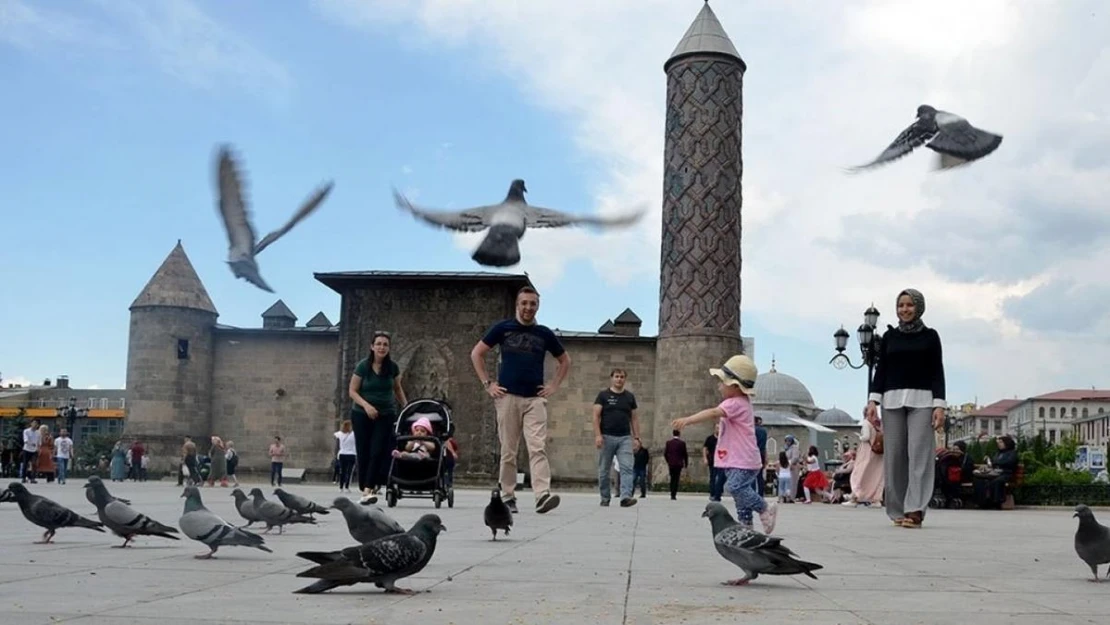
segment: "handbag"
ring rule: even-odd
[[[870,446],[873,453],[881,455],[884,450],[884,436],[881,430],[876,429],[872,434],[870,438]]]

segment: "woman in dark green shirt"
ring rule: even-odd
[[[391,338],[387,332],[375,331],[372,338],[371,355],[357,363],[349,384],[349,395],[352,401],[351,419],[356,441],[356,457],[359,485],[362,494],[361,503],[371,504],[376,502],[379,488],[385,485],[388,477],[390,455],[394,441],[394,429],[398,411],[408,403],[401,384],[401,371],[390,357]]]

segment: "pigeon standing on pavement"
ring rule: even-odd
[[[312,515],[317,514],[329,514],[330,510],[304,497],[288,492],[281,488],[276,488],[274,493],[285,507],[298,513]]]
[[[236,501],[235,506],[241,517],[249,522],[241,527],[249,527],[256,522],[263,522],[263,519],[256,509],[255,503],[239,488],[235,488],[230,494]]]
[[[413,594],[411,589],[399,588],[395,585],[398,580],[414,575],[424,568],[435,552],[438,534],[446,530],[439,516],[431,513],[421,517],[409,531],[380,538],[360,545],[331,552],[297,552],[297,556],[314,562],[318,565],[300,573],[296,577],[316,578],[321,580],[294,592],[298,594],[317,594],[337,587],[365,583],[373,583],[388,593]]]
[[[95,507],[97,503],[92,490],[86,489],[85,493],[86,495],[86,499]],[[109,500],[119,501],[127,505],[131,505],[131,501],[127,499],[111,496],[109,492]],[[103,484],[102,479],[98,476],[93,476],[87,477],[88,483],[97,482]],[[105,485],[104,489],[106,493],[108,492]]]
[[[180,539],[172,534],[179,533],[177,529],[158,522],[115,499],[109,494],[102,480],[90,480],[85,485],[86,489],[92,493],[100,521],[114,533],[125,539],[123,544],[118,547],[125,548],[138,535],[158,536],[174,540]]]
[[[952,113],[936,109],[929,105],[920,105],[917,110],[917,119],[908,127],[872,162],[849,169],[855,173],[894,161],[907,155],[922,144],[938,153],[937,170],[953,168],[984,157],[995,151],[1002,142],[1002,136],[974,127],[965,119]]]
[[[500,489],[492,489],[490,501],[484,509],[484,517],[485,525],[491,529],[493,536],[492,540],[496,542],[497,530],[503,530],[506,536],[510,533],[510,529],[513,524],[513,520],[511,512],[508,507],[501,498]]]
[[[11,482],[7,490],[12,498],[17,502],[24,517],[32,523],[46,529],[42,541],[37,541],[33,544],[50,544],[57,529],[67,527],[75,527],[91,529],[100,532],[104,532],[102,523],[88,519],[79,515],[71,510],[45,497],[31,493],[24,485],[18,482]]]
[[[361,544],[369,542],[388,535],[403,533],[405,530],[379,506],[360,507],[346,497],[339,497],[334,500],[332,507],[341,511],[346,522],[350,535]]]
[[[241,546],[252,547],[269,553],[273,551],[265,546],[263,537],[231,525],[203,505],[199,489],[194,486],[186,486],[181,496],[186,499],[182,515],[179,519],[179,525],[183,533],[190,538],[209,546],[210,552],[193,556],[198,559],[212,559],[220,547]]]
[[[725,506],[717,502],[708,503],[702,516],[710,519],[714,545],[719,554],[743,570],[745,574],[743,578],[722,583],[726,585],[745,585],[754,580],[760,575],[785,575],[804,574],[814,579],[818,578],[811,572],[824,568],[820,565],[796,559],[796,554],[781,544],[782,539],[757,532],[736,522]]]
[[[519,263],[521,257],[518,243],[528,228],[552,228],[583,224],[614,227],[633,225],[643,216],[645,209],[617,217],[605,217],[570,214],[527,204],[523,195],[527,192],[524,180],[518,179],[512,181],[505,199],[499,204],[474,207],[458,211],[431,210],[416,206],[395,189],[393,193],[397,205],[430,224],[458,231],[475,232],[490,229],[471,257],[482,266],[509,267]]]
[[[250,492],[253,499],[255,510],[267,527],[262,533],[267,533],[276,525],[279,529],[279,534],[283,532],[283,525],[288,524],[303,523],[312,524],[316,523],[315,519],[296,512],[277,502],[266,500],[261,488],[253,488]]]
[[[217,179],[218,207],[229,241],[228,263],[234,275],[247,281],[268,292],[274,291],[261,277],[255,257],[290,230],[298,223],[318,208],[333,188],[333,183],[329,181],[316,189],[294,214],[290,220],[278,229],[271,232],[257,242],[243,189],[242,178],[229,146],[221,146],[218,151]]]
[[[1074,541],[1075,549],[1079,557],[1090,567],[1094,577],[1092,581],[1099,582],[1098,568],[1099,564],[1110,564],[1110,529],[1098,522],[1090,508],[1084,504],[1080,504],[1075,507],[1074,517],[1080,518]],[[1110,568],[1108,568],[1106,578],[1110,580]]]

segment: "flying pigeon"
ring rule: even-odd
[[[276,488],[274,493],[282,503],[286,507],[298,513],[312,515],[317,513],[322,514],[329,514],[330,510],[303,497],[289,492],[281,488]]]
[[[99,532],[104,532],[102,523],[88,519],[79,515],[71,510],[45,497],[31,493],[24,485],[18,482],[11,482],[7,490],[9,494],[19,506],[25,518],[32,523],[46,529],[42,541],[37,541],[33,544],[47,544],[51,542],[56,530],[65,527],[76,527],[92,529]]]
[[[93,490],[86,488],[85,494],[87,499],[94,507],[98,505]],[[112,496],[108,494],[109,500],[118,501],[128,505],[132,503],[130,500]],[[89,483],[95,482],[102,483],[102,479],[96,475],[87,477]],[[105,486],[105,492],[108,492]]]
[[[1075,513],[1072,518],[1079,517],[1079,522],[1074,541],[1075,549],[1080,559],[1087,563],[1094,576],[1093,581],[1098,582],[1098,564],[1110,564],[1110,528],[1100,524],[1088,506],[1084,504],[1078,504],[1075,508]],[[1106,578],[1110,580],[1110,568],[1108,568]]]
[[[360,545],[331,552],[297,552],[297,556],[314,562],[319,565],[300,573],[296,577],[316,578],[321,580],[294,592],[300,594],[317,594],[337,587],[353,585],[357,583],[373,583],[388,593],[414,594],[414,590],[395,587],[396,580],[414,575],[423,569],[434,554],[439,532],[446,530],[439,516],[431,513],[421,517],[409,531],[380,538]]]
[[[484,517],[485,525],[490,528],[493,534],[492,540],[496,542],[497,530],[503,530],[506,536],[510,533],[510,528],[513,524],[513,520],[511,512],[508,507],[501,498],[500,489],[492,489],[490,501],[484,509]]]
[[[798,560],[795,553],[781,544],[782,539],[757,532],[736,522],[725,506],[717,502],[708,503],[702,516],[710,519],[714,545],[720,555],[742,569],[746,575],[742,578],[721,583],[725,585],[745,585],[754,580],[760,575],[792,575],[800,573],[817,580],[812,571],[823,569],[821,565]]]
[[[267,247],[292,229],[295,225],[317,209],[333,188],[333,182],[329,181],[316,189],[294,214],[290,220],[278,229],[271,232],[257,242],[243,191],[243,185],[238,166],[228,146],[220,146],[218,153],[217,182],[219,211],[229,240],[229,252],[228,263],[234,275],[247,281],[268,292],[274,292],[261,277],[255,257]]]
[[[388,535],[403,533],[405,530],[379,506],[360,507],[346,497],[339,497],[334,500],[332,507],[341,511],[345,519],[350,535],[361,544],[369,542]]]
[[[249,527],[256,522],[265,522],[256,509],[255,504],[241,489],[236,488],[229,494],[237,500],[235,506],[241,517],[249,522],[241,527]]]
[[[313,524],[317,523],[313,518],[300,514],[279,503],[266,500],[260,488],[254,488],[249,492],[253,499],[255,510],[259,516],[261,521],[265,523],[267,527],[262,533],[267,533],[276,525],[279,529],[279,534],[283,532],[283,526],[287,524],[304,523]]]
[[[917,119],[908,127],[872,162],[849,169],[853,172],[862,171],[900,159],[923,145],[938,153],[937,170],[950,169],[984,157],[995,151],[1002,142],[1002,136],[976,128],[965,119],[955,114],[939,110],[929,105],[920,105],[917,110]]]
[[[84,487],[93,494],[99,520],[114,533],[125,539],[124,543],[118,547],[126,548],[136,535],[146,535],[157,536],[175,540],[180,539],[172,534],[179,533],[177,529],[158,522],[145,515],[138,512],[121,502],[112,498],[102,481],[98,479],[94,481],[90,479]]]
[[[199,489],[194,486],[186,486],[181,496],[186,498],[182,515],[178,522],[183,533],[190,538],[209,546],[210,552],[193,556],[198,559],[212,559],[220,547],[240,546],[251,547],[270,553],[273,551],[264,545],[264,540],[261,536],[231,525],[203,505]]]
[[[459,231],[476,232],[488,228],[489,232],[470,257],[482,266],[507,267],[519,263],[521,257],[518,242],[529,228],[554,228],[572,225],[585,224],[615,227],[633,225],[643,216],[645,209],[617,217],[605,217],[570,214],[527,204],[523,195],[527,192],[524,180],[518,179],[512,181],[505,199],[499,204],[474,207],[458,211],[444,211],[427,209],[414,205],[394,188],[393,194],[396,204],[429,224]]]

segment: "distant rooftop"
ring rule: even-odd
[[[1008,415],[1008,411],[1017,405],[1024,402],[1023,400],[1015,399],[1003,399],[983,407],[973,412],[971,416],[984,417],[1004,417]]]
[[[349,271],[347,272],[317,272],[313,274],[315,279],[338,292],[341,284],[372,282],[415,281],[429,282],[444,281],[480,281],[517,283],[521,286],[533,286],[527,274],[514,274],[482,271],[464,272],[399,271]]]
[[[674,50],[664,66],[665,71],[673,63],[683,58],[694,55],[719,55],[734,58],[746,71],[746,65],[715,14],[706,0],[702,8]]]
[[[272,317],[296,320],[296,316],[280,298],[272,306],[262,313],[261,317],[266,318]]]

